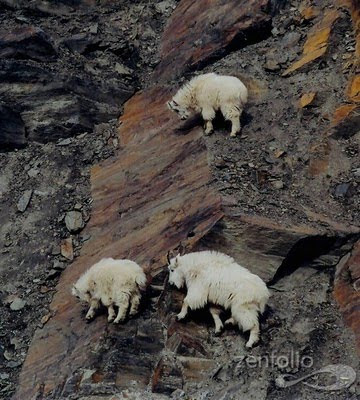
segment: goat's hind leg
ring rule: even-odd
[[[129,316],[131,316],[135,315],[138,311],[140,303],[141,298],[140,295],[136,294],[135,294],[131,297],[130,302],[130,307]]]
[[[238,322],[239,329],[241,329],[245,332],[250,330],[250,335],[246,345],[247,348],[251,348],[254,344],[258,342],[260,330],[258,318],[258,313],[257,308],[250,305],[242,305],[244,306],[232,307],[232,313],[234,321]]]
[[[215,325],[215,335],[219,335],[223,329],[223,324],[220,318],[221,309],[217,307],[210,307],[209,310],[214,321]]]
[[[232,127],[230,135],[232,137],[236,137],[237,133],[239,133],[241,129],[240,121],[240,117],[242,113],[243,109],[236,105],[225,105],[220,108],[225,119],[231,122]]]
[[[124,321],[126,317],[127,311],[129,307],[129,297],[126,293],[119,295],[118,294],[117,299],[115,305],[118,306],[118,312],[114,322],[116,324]]]
[[[114,304],[110,304],[108,307],[108,322],[112,322],[115,318],[116,317],[116,313],[114,308]]]

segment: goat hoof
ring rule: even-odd
[[[180,322],[184,320],[186,318],[182,316],[178,316],[178,314],[175,318],[177,322]]]
[[[223,329],[217,331],[215,330],[214,334],[217,338],[218,337],[222,334]]]

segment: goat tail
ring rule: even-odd
[[[138,285],[141,290],[145,290],[147,285],[147,279],[144,273],[140,273],[142,274],[138,274],[135,279],[136,284]]]

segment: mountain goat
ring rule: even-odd
[[[231,121],[232,127],[230,136],[235,137],[240,131],[240,117],[248,97],[248,91],[244,84],[236,77],[219,75],[212,73],[207,73],[194,78],[180,88],[171,101],[167,103],[170,110],[177,112],[182,119],[187,119],[192,112],[198,113],[200,112],[205,122],[205,134],[210,134],[213,130],[213,126],[212,121],[215,117],[215,112],[220,110],[225,119]]]
[[[270,295],[266,285],[261,278],[236,263],[231,257],[216,251],[201,251],[187,254],[183,256],[179,255],[170,259],[168,256],[169,266],[169,283],[174,285],[179,289],[186,284],[187,294],[184,299],[181,311],[177,316],[178,321],[186,317],[189,307],[193,310],[204,307],[208,302],[216,306],[209,309],[216,325],[216,333],[221,330],[223,326],[219,316],[220,310],[217,305],[231,310],[231,317],[224,324],[236,324],[244,331],[250,330],[250,337],[245,347],[251,348],[259,339],[259,327],[258,314],[263,313]]]
[[[91,305],[86,316],[87,321],[91,319],[95,316],[96,310],[102,305],[108,308],[108,321],[116,323],[122,322],[125,318],[130,305],[129,315],[131,316],[137,313],[141,298],[140,290],[145,290],[147,281],[146,276],[142,268],[134,262],[129,260],[116,260],[112,258],[104,258],[87,270],[78,280],[74,285],[72,289],[72,294],[82,301],[86,302]],[[117,316],[114,306],[118,307]]]

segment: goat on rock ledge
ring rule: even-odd
[[[212,73],[208,73],[195,77],[178,90],[172,100],[167,103],[170,110],[177,112],[182,119],[186,119],[190,116],[192,112],[201,114],[205,122],[205,134],[210,134],[213,130],[213,126],[212,121],[215,117],[216,111],[220,110],[226,120],[231,121],[232,127],[230,136],[234,138],[241,128],[240,119],[244,106],[247,102],[248,96],[248,91],[244,84],[236,77],[219,75]]]
[[[116,323],[122,322],[126,317],[128,309],[130,317],[137,313],[141,298],[141,294],[140,290],[145,290],[147,281],[146,276],[142,268],[134,262],[129,260],[116,260],[112,258],[104,258],[87,270],[78,280],[74,285],[72,289],[72,294],[81,300],[91,305],[86,316],[87,321],[93,319],[97,309],[102,305],[108,308],[108,321]],[[117,316],[115,311],[114,306],[118,307]]]
[[[169,283],[174,285],[179,289],[186,284],[187,294],[184,299],[181,311],[177,316],[178,321],[184,319],[188,312],[189,307],[194,310],[204,307],[208,302],[216,306],[221,306],[231,310],[231,317],[224,324],[236,324],[244,331],[250,331],[250,337],[245,347],[251,348],[259,339],[259,313],[263,313],[270,294],[262,279],[245,268],[237,264],[233,258],[217,251],[202,251],[187,254],[183,256],[178,255],[169,260]],[[219,309],[210,306],[210,311],[215,323],[217,333],[224,327],[219,317]]]

